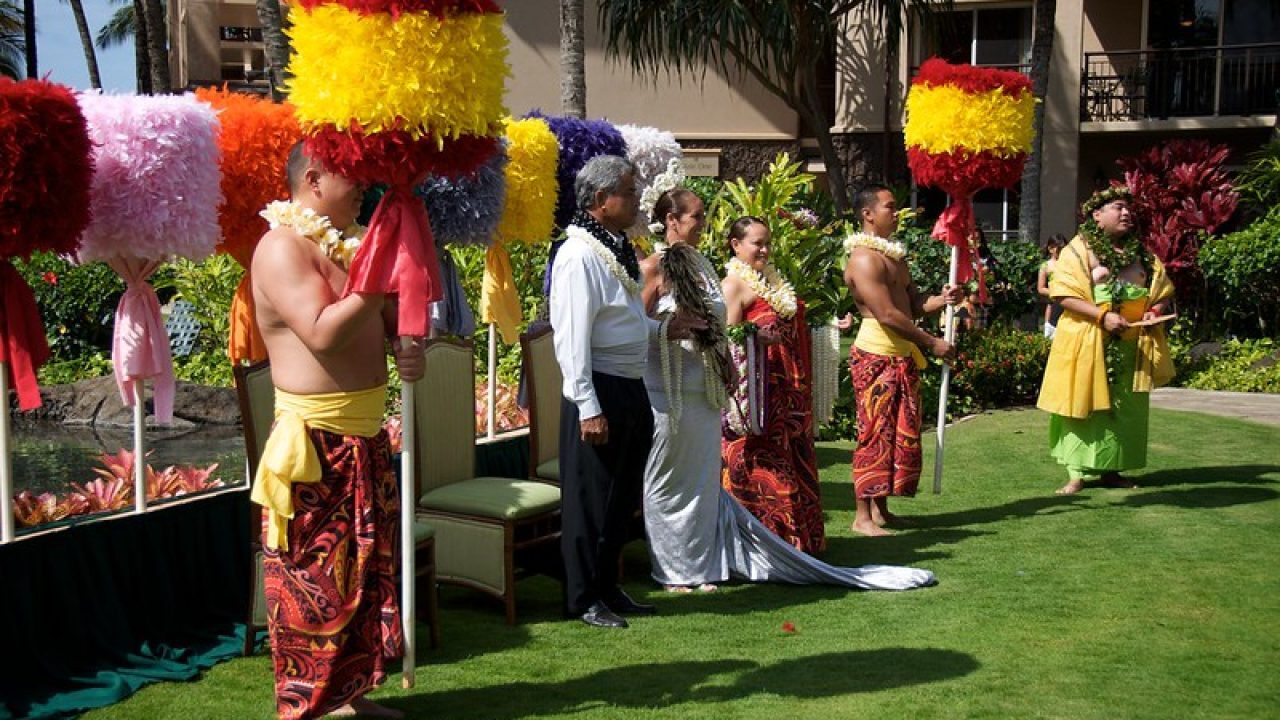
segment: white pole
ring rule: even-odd
[[[496,401],[497,344],[496,324],[491,322],[488,326],[487,410],[487,439],[493,439],[495,435],[496,411],[495,407]]]
[[[933,488],[933,494],[940,494],[942,489],[942,476],[944,449],[944,438],[946,422],[946,410],[948,398],[951,369],[950,363],[944,363],[940,387],[937,421],[935,461]],[[949,344],[955,341],[954,305],[948,304],[945,309],[944,322],[944,338]],[[948,284],[955,287],[957,281],[959,257],[959,246],[952,246]]]
[[[140,513],[145,513],[147,509],[146,484],[145,420],[145,380],[139,379],[134,382],[134,407],[133,411],[134,427],[134,456],[135,512]]]
[[[402,381],[402,416],[401,491],[400,495],[401,507],[402,605],[401,609],[404,640],[402,667],[402,686],[406,689],[414,687],[416,639],[414,634],[416,623],[416,548],[414,540],[414,524],[416,512],[415,482],[416,472],[416,450],[415,381]],[[409,337],[401,337],[402,347],[410,347],[414,340]]]
[[[10,432],[8,386],[8,364],[0,360],[0,543],[7,543],[13,541],[15,532],[12,503],[12,470],[10,452]]]

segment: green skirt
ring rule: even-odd
[[[1149,393],[1136,393],[1132,391],[1137,345],[1135,341],[1120,341],[1122,360],[1118,369],[1116,383],[1110,386],[1112,410],[1091,413],[1085,420],[1052,415],[1050,421],[1050,438],[1051,454],[1061,464],[1066,466],[1071,479],[1141,468],[1146,465],[1149,418]]]

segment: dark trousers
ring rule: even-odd
[[[581,439],[579,411],[576,405],[562,398],[559,459],[562,494],[562,551],[566,574],[565,587],[569,615],[581,615],[593,604],[607,599],[617,588],[619,553],[628,536],[629,526],[642,501],[644,468],[652,441],[653,417],[643,381],[593,373],[593,385],[608,426],[608,443],[590,446]]]

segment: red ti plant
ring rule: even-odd
[[[1224,145],[1214,146],[1203,140],[1173,140],[1149,148],[1136,156],[1119,158],[1116,163],[1125,171],[1125,181],[1134,197],[1134,206],[1146,247],[1164,263],[1180,294],[1184,296],[1201,282],[1197,258],[1202,241],[1225,223],[1236,210],[1238,198],[1223,166],[1230,149]]]

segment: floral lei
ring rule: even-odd
[[[258,214],[268,221],[270,228],[286,227],[309,239],[317,244],[324,255],[333,262],[344,269],[348,268],[351,260],[362,241],[366,228],[358,224],[353,224],[344,234],[335,229],[328,217],[320,215],[310,208],[305,208],[293,201],[274,201],[269,204]]]
[[[771,264],[767,264],[762,274],[736,257],[731,257],[726,266],[727,273],[740,279],[759,297],[764,299],[782,319],[791,319],[797,313],[797,303],[795,291],[791,284],[780,276],[777,271]]]
[[[843,243],[846,254],[850,254],[854,248],[862,247],[877,251],[894,260],[902,260],[907,254],[906,246],[902,242],[889,240],[863,232],[857,232],[849,235]]]
[[[1109,238],[1091,215],[1087,215],[1080,227],[1080,233],[1084,238],[1090,250],[1096,255],[1101,266],[1108,268],[1110,274],[1105,284],[1112,299],[1110,307],[1105,307],[1103,313],[1110,312],[1110,308],[1118,306],[1123,289],[1132,284],[1119,278],[1120,271],[1140,261],[1145,271],[1150,274],[1146,254],[1136,233],[1131,232],[1118,239]],[[1113,385],[1117,382],[1119,367],[1122,362],[1120,344],[1108,337],[1104,345],[1104,362],[1108,385]]]
[[[640,284],[628,274],[627,270],[618,261],[613,252],[604,246],[591,232],[576,225],[570,225],[566,232],[567,237],[576,238],[582,241],[603,261],[610,272],[622,285],[629,294],[635,294],[640,292]]]

